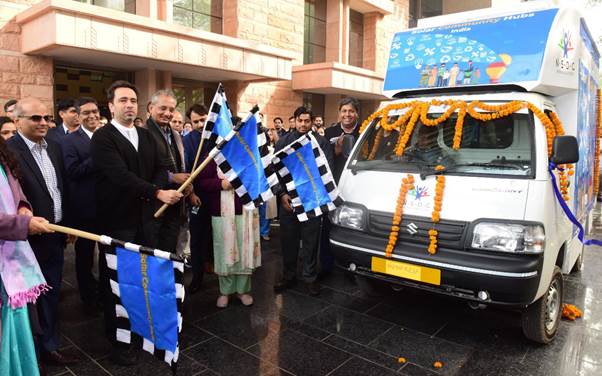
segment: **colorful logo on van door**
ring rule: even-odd
[[[573,44],[572,44],[570,31],[566,30],[563,30],[563,33],[560,41],[558,45],[562,50],[563,52],[563,58],[568,58],[569,56],[568,55],[570,51],[574,50]]]
[[[411,190],[407,193],[415,200],[419,201],[424,198],[429,197],[428,187],[424,186],[416,186],[416,188],[412,190]]]

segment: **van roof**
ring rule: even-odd
[[[574,8],[540,7],[521,8],[521,12],[508,13],[508,11],[478,19],[472,11],[463,18],[468,21],[450,24],[440,24],[450,18],[444,18],[428,23],[429,27],[410,29],[397,33],[392,40],[387,72],[384,83],[384,94],[391,97],[401,92],[450,90],[458,92],[484,85],[513,85],[527,91],[538,92],[552,96],[561,95],[578,88],[578,74],[583,71],[596,72],[598,68],[599,54],[584,21]],[[462,12],[455,19],[462,18]]]

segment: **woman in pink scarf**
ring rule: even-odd
[[[43,218],[33,216],[30,206],[26,199],[16,178],[17,170],[16,163],[8,150],[4,140],[0,137],[0,306],[1,312],[0,375],[38,375],[39,373],[26,303],[34,303],[39,295],[48,289],[35,257],[26,239],[29,234],[38,234],[52,231],[47,227],[48,222]]]

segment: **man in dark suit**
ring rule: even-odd
[[[63,160],[59,145],[50,140],[44,140],[48,130],[49,111],[38,99],[26,98],[17,103],[14,114],[19,132],[7,142],[19,160],[22,187],[32,207],[34,215],[43,217],[52,223],[61,223],[65,215],[64,209],[65,195]],[[38,315],[42,332],[39,344],[42,357],[47,364],[64,366],[74,363],[78,360],[59,351],[58,309],[64,257],[65,238],[63,234],[54,233],[50,234],[29,236],[29,240],[45,278],[51,289],[41,296],[37,302]]]
[[[109,109],[115,116],[111,122],[96,131],[91,141],[90,150],[96,177],[95,189],[97,206],[97,225],[100,232],[117,239],[156,248],[156,226],[152,216],[160,204],[176,204],[184,195],[174,190],[161,189],[167,185],[167,169],[157,150],[156,142],[147,129],[133,126],[137,114],[138,104],[137,100],[138,92],[136,87],[125,81],[115,81],[108,90]],[[100,274],[100,284],[104,301],[105,328],[107,336],[113,343],[111,358],[117,364],[126,366],[135,364],[135,358],[125,345],[116,341],[116,327],[115,300],[110,287],[105,255],[108,246],[101,246],[99,258]]]
[[[202,205],[202,201],[207,200],[207,197],[203,195],[200,186],[200,178],[198,177],[193,180],[194,190],[189,197],[191,206],[189,225],[190,233],[191,265],[192,263],[193,278],[189,287],[189,292],[194,293],[200,290],[204,273],[204,262],[208,262],[212,259],[213,249],[211,220],[211,216],[206,205]],[[193,125],[193,130],[184,137],[185,159],[186,171],[191,173],[200,143],[204,126],[208,116],[208,111],[206,106],[197,103],[190,107],[187,112],[187,116],[191,121]],[[208,143],[204,143],[203,148],[207,149]],[[202,162],[199,160],[196,167]]]
[[[154,138],[157,145],[157,151],[162,162],[168,169],[168,188],[177,189],[191,174],[185,173],[184,158],[184,149],[181,137],[177,132],[171,129],[170,123],[176,111],[177,100],[174,93],[170,90],[160,90],[151,96],[151,103],[149,107],[150,115],[146,122],[145,127]],[[157,221],[158,230],[157,234],[158,238],[157,248],[168,252],[175,253],[181,228],[186,224],[187,218],[186,214],[185,200],[181,200],[178,204],[169,207]],[[184,193],[188,195],[192,189],[191,185]]]
[[[79,229],[93,233],[98,232],[95,225],[96,215],[95,178],[90,151],[90,144],[93,133],[100,125],[100,116],[97,102],[93,98],[85,97],[79,100],[77,108],[82,125],[75,131],[66,135],[63,139],[62,146],[68,190],[71,193],[66,205],[70,225]],[[92,273],[94,261],[94,251],[96,243],[88,239],[78,238],[74,245],[75,253],[76,275],[81,299],[84,305],[84,312],[88,315],[93,316],[97,314],[98,301],[97,290],[97,282]]]
[[[299,252],[303,261],[302,276],[310,295],[315,296],[320,294],[320,285],[316,282],[317,276],[317,260],[322,218],[318,217],[311,218],[304,222],[300,222],[292,209],[290,196],[283,181],[280,182],[282,190],[279,196],[282,207],[280,211],[280,226],[281,246],[283,261],[283,278],[274,285],[274,290],[278,292],[292,287],[296,282],[297,267]],[[313,123],[313,113],[304,107],[298,107],[294,114],[296,124],[294,128],[279,139],[275,148],[275,152],[279,151],[311,130]],[[313,133],[325,155],[329,165],[332,169],[333,163],[332,149],[326,140],[320,135]],[[301,242],[301,250],[299,245]]]
[[[338,116],[339,122],[325,129],[324,136],[331,146],[334,157],[334,163],[332,171],[335,182],[338,184],[352,147],[359,138],[359,133],[360,123],[359,119],[360,109],[360,102],[356,98],[350,97],[345,97],[338,102]],[[322,231],[320,245],[320,256],[321,276],[325,276],[332,272],[334,265],[334,256],[331,249],[329,240],[331,224],[328,216],[324,216],[322,227]],[[347,151],[344,145],[345,140],[347,143]]]
[[[53,128],[49,129],[46,138],[52,140],[61,144],[66,135],[74,132],[78,130],[80,126],[79,116],[77,110],[77,101],[71,97],[60,101],[57,105],[57,110],[62,123]]]

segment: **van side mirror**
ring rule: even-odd
[[[566,136],[556,136],[553,141],[551,162],[557,165],[562,164],[566,164],[575,163],[579,161],[579,148],[578,143],[576,137],[572,136],[564,135]]]

